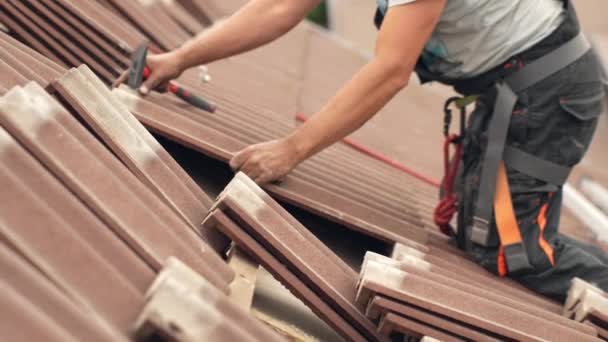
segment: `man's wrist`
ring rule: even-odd
[[[286,143],[293,152],[295,164],[298,164],[308,157],[309,154],[312,149],[312,145],[310,143],[309,139],[305,139],[301,134],[294,133],[286,137],[285,140]]]
[[[171,51],[171,52],[176,67],[179,69],[180,73],[189,68],[191,67],[187,64],[189,63],[187,59],[187,52],[185,46],[183,46]]]

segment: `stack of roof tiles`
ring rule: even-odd
[[[220,318],[224,325],[206,327],[208,332],[234,331],[234,326],[249,326],[249,340],[280,340],[277,336],[228,300],[229,285],[235,274],[198,233],[196,228],[212,203],[149,133],[111,94],[101,81],[85,67],[75,69],[61,76],[62,68],[5,35],[0,33],[4,53],[14,58],[3,58],[2,96],[0,100],[0,153],[1,165],[0,251],[2,298],[2,338],[11,341],[81,341],[85,340],[120,341],[131,337],[131,329],[144,305],[152,297],[143,295],[169,257],[177,257],[204,279],[208,302],[200,306],[209,314]],[[122,151],[114,155],[79,119],[90,123],[114,151]],[[41,86],[51,84],[61,93],[62,104]]]
[[[215,317],[216,338],[272,339],[276,337],[224,299],[234,274],[220,256],[232,240],[261,264],[348,341],[386,340],[390,334],[427,335],[443,340],[592,340],[603,327],[596,309],[584,325],[560,316],[561,306],[535,295],[515,283],[494,277],[466,258],[431,227],[430,214],[435,190],[418,180],[339,144],[302,163],[279,185],[270,185],[262,189],[242,174],[237,175],[214,204],[153,137],[150,131],[224,162],[246,145],[283,136],[296,126],[287,113],[315,108],[338,84],[340,78],[362,63],[362,57],[336,42],[331,36],[303,23],[282,40],[263,49],[210,65],[213,81],[203,85],[196,70],[187,71],[177,81],[219,105],[216,115],[197,110],[166,94],[152,94],[144,99],[125,87],[111,90],[107,87],[129,64],[130,55],[139,44],[149,40],[152,51],[162,52],[179,46],[207,25],[189,15],[197,12],[211,23],[243,1],[157,1],[107,0],[9,0],[0,2],[0,22],[20,41],[0,32],[0,150],[1,166],[0,244],[2,319],[2,333],[12,340],[125,340],[142,309],[153,311],[166,293],[198,293],[195,302],[207,300],[196,291],[172,287],[160,280],[146,293],[157,273],[171,274],[170,267],[162,271],[167,259],[175,256],[200,276],[198,288],[207,289]],[[363,233],[396,245],[392,259],[368,253],[359,276],[278,204],[274,199],[284,201]],[[345,68],[328,70],[321,54],[339,56]],[[242,322],[246,335],[229,332]]]
[[[597,330],[600,337],[605,340],[608,339],[608,297],[606,293],[595,286],[584,281],[578,278],[574,278],[564,306],[563,316],[587,324],[593,327]]]
[[[380,333],[388,335],[393,333],[410,334],[425,334],[444,341],[476,340],[585,341],[597,341],[597,331],[592,327],[562,316],[560,307],[500,282],[487,278],[476,269],[462,266],[456,271],[447,268],[438,261],[398,244],[391,258],[368,252],[365,258],[357,286],[357,302],[365,307],[367,317],[377,322]]]

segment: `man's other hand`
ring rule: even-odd
[[[282,180],[300,161],[296,147],[289,139],[280,139],[258,144],[252,145],[237,153],[230,161],[230,166],[235,172],[242,171],[258,184],[261,185]]]

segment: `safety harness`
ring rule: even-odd
[[[463,235],[466,250],[471,250],[473,244],[488,247],[493,214],[500,243],[498,259],[498,271],[500,275],[515,274],[532,269],[523,242],[512,201],[507,174],[507,167],[548,183],[560,186],[564,184],[572,168],[542,159],[513,146],[506,145],[507,135],[511,117],[518,99],[517,93],[531,87],[579,59],[590,50],[590,44],[581,32],[577,36],[554,50],[526,65],[520,65],[519,70],[497,80],[482,80],[496,90],[496,99],[488,127],[488,139],[482,162],[478,192],[473,217],[468,227],[459,227],[457,235]],[[464,125],[466,105],[475,101],[475,95],[462,98],[449,98],[445,106],[444,134],[446,138],[444,148],[445,177],[442,185],[443,195],[435,211],[434,221],[443,233],[450,236],[455,235],[449,223],[457,209],[457,197],[454,191],[454,183],[463,152],[462,141],[466,132]],[[422,82],[437,81],[453,86],[462,93],[467,93],[464,83],[458,80],[449,80],[430,72],[420,60],[416,67],[416,71]],[[448,133],[452,114],[450,107],[453,102],[460,110],[461,130],[459,135]],[[383,19],[382,13],[378,10],[375,17],[376,26],[380,27]],[[449,151],[451,145],[455,145],[455,152],[450,161]],[[543,248],[548,254],[549,260],[553,263],[552,253]],[[568,1],[564,0],[564,6],[568,7]],[[545,224],[539,221],[542,230]],[[548,209],[544,206],[541,211]]]

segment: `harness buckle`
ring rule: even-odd
[[[516,275],[524,272],[533,270],[528,258],[527,253],[525,246],[522,242],[507,245],[503,245],[503,248],[508,274],[512,275]]]
[[[487,246],[488,244],[490,230],[489,229],[489,221],[485,219],[478,217],[473,217],[473,223],[470,228],[471,232],[471,238],[470,236],[471,241],[479,245],[483,246]]]

